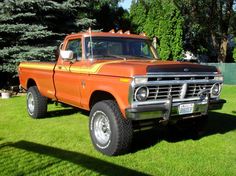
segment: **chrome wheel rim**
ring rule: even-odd
[[[94,134],[98,142],[104,145],[105,144],[110,140],[111,133],[109,120],[105,113],[104,113],[101,111],[97,111],[96,113],[95,111],[94,118]]]
[[[31,92],[29,92],[27,96],[27,100],[28,110],[31,115],[34,111],[35,105],[34,98]]]

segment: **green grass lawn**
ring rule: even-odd
[[[222,110],[211,112],[208,122],[200,138],[194,140],[186,134],[174,134],[169,132],[168,129],[158,129],[141,133],[135,136],[132,152],[123,156],[113,157],[108,157],[101,154],[94,149],[90,140],[88,128],[88,116],[85,112],[53,105],[49,105],[49,109],[48,118],[35,120],[30,118],[27,114],[25,96],[11,98],[6,100],[0,99],[0,175],[87,175],[108,175],[112,176],[119,175],[177,175],[181,176],[186,175],[220,175],[229,175],[231,176],[236,174],[236,86],[224,86],[221,98],[227,99],[227,103]]]

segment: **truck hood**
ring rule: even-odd
[[[212,73],[217,72],[217,71],[216,67],[203,65],[192,63],[173,61],[167,61],[153,60],[149,61],[145,60],[139,61],[141,60],[125,60],[127,61],[122,61],[110,62],[104,63],[104,64],[99,71],[98,74],[123,77],[130,77],[139,75],[158,74],[162,73],[167,74],[171,72],[172,73],[177,73],[175,74],[182,73],[197,73],[201,72],[208,73]]]

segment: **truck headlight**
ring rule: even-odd
[[[216,83],[212,86],[211,91],[211,95],[214,96],[218,96],[220,93],[221,89],[221,85],[218,83]]]
[[[136,89],[135,94],[135,100],[138,101],[145,101],[147,98],[149,94],[149,89],[145,86],[146,87],[142,86],[144,87],[138,87],[140,88]]]

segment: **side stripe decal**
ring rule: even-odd
[[[48,70],[52,70],[54,68],[54,64],[50,64],[36,63],[22,63],[18,66],[21,68],[28,68],[35,69]]]
[[[90,73],[94,74],[98,73],[101,68],[105,65],[113,63],[119,63],[123,61],[107,61],[109,62],[100,63],[92,65],[91,67],[87,67],[83,66],[81,67],[77,66],[73,66],[57,65],[55,69],[57,71],[69,72],[76,73]],[[36,63],[21,63],[20,66],[22,68],[38,69],[45,70],[53,70],[54,66],[54,64],[50,64]]]

